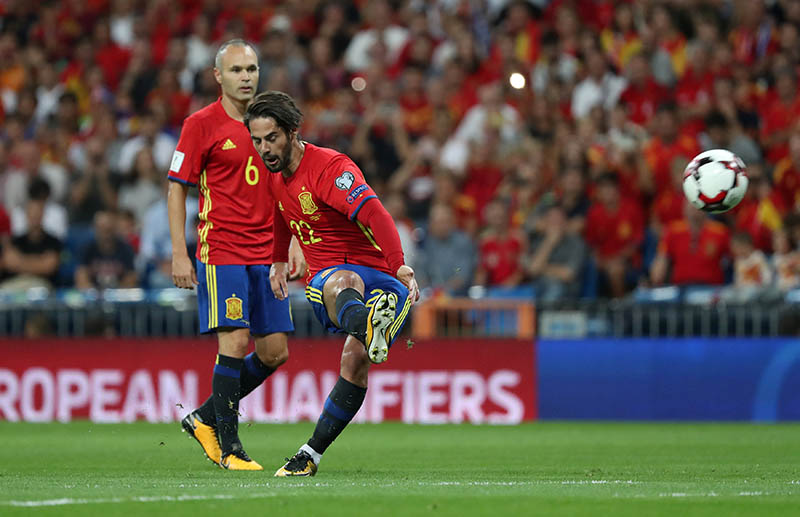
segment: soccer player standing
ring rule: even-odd
[[[223,44],[216,54],[214,74],[223,91],[219,100],[186,118],[169,171],[168,213],[173,252],[172,273],[175,286],[191,289],[198,285],[200,333],[217,333],[218,353],[212,379],[212,396],[182,420],[183,429],[199,442],[208,458],[224,468],[234,470],[264,470],[244,452],[238,433],[238,401],[257,387],[288,358],[287,333],[293,330],[288,300],[275,298],[269,286],[272,243],[273,204],[268,185],[269,178],[242,121],[248,104],[254,96],[259,74],[256,51],[244,40],[232,40]],[[188,255],[184,239],[185,201],[189,186],[199,186],[199,216],[196,272]],[[299,252],[292,252],[292,269],[305,271],[306,267]],[[246,355],[251,333],[255,339],[256,352]]]
[[[270,183],[275,202],[273,265],[269,275],[272,289],[278,300],[287,298],[288,252],[290,237],[293,233],[299,242],[309,266],[306,295],[318,319],[329,331],[349,334],[344,344],[341,362],[340,376],[326,400],[312,437],[275,475],[280,476],[310,476],[315,474],[323,454],[359,410],[365,397],[370,362],[379,363],[387,359],[389,347],[401,330],[411,307],[419,296],[413,269],[406,265],[398,233],[392,219],[365,180],[362,172],[347,156],[334,150],[315,146],[300,139],[298,133],[302,115],[291,97],[281,92],[270,91],[259,94],[248,107],[244,120],[254,144],[270,174]]]

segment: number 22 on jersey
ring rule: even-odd
[[[311,245],[322,241],[322,238],[316,237],[314,235],[314,231],[309,224],[303,220],[297,221],[291,220],[289,225],[292,230],[296,232],[301,243],[305,245]],[[303,234],[307,234],[307,236]]]

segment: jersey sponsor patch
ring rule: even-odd
[[[185,153],[175,150],[172,157],[170,168],[169,170],[173,172],[179,172],[185,157]]]
[[[351,191],[346,198],[347,204],[352,204],[362,193],[368,189],[368,187],[366,184],[362,184]]]
[[[349,171],[343,171],[342,174],[335,179],[335,184],[337,188],[343,191],[349,191],[355,181],[355,177],[353,173]]]

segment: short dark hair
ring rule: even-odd
[[[28,200],[45,201],[49,198],[51,192],[51,187],[47,181],[39,176],[35,176],[30,182],[28,186]]]
[[[303,115],[295,103],[291,96],[283,92],[277,91],[268,91],[257,94],[248,107],[244,117],[244,124],[250,130],[250,121],[259,118],[272,118],[280,128],[284,130],[287,134],[298,129],[302,121]]]
[[[728,121],[722,113],[717,110],[712,111],[706,116],[705,121],[706,126],[710,129],[713,128],[728,129],[729,125]]]
[[[598,186],[603,185],[608,185],[619,186],[619,178],[616,172],[610,171],[606,171],[597,176],[596,183]]]

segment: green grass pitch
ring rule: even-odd
[[[397,423],[352,425],[328,451],[315,478],[279,479],[271,475],[307,438],[314,427],[310,422],[290,425],[242,424],[241,435],[249,454],[264,465],[265,472],[225,472],[203,458],[197,445],[173,424],[102,425],[80,422],[68,424],[0,424],[0,515],[212,515],[217,512],[234,515],[381,515],[682,515],[800,515],[800,425],[579,423],[538,423],[511,427],[402,425]]]

